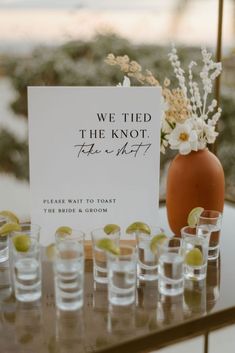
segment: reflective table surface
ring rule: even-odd
[[[200,282],[186,281],[184,294],[173,297],[167,297],[159,294],[157,288],[157,281],[143,283],[139,283],[136,298],[136,304],[128,307],[117,307],[108,305],[106,285],[93,283],[92,260],[86,260],[85,285],[84,309],[72,312],[60,311],[56,309],[54,299],[54,285],[52,263],[43,258],[43,295],[40,301],[32,303],[20,303],[15,300],[10,284],[8,263],[0,264],[0,353],[25,353],[29,352],[42,353],[77,353],[102,351],[106,352],[147,352],[167,345],[182,339],[186,339],[235,322],[235,233],[235,228],[231,228],[231,234],[226,234],[228,230],[222,232],[221,251],[220,258],[216,261],[209,262],[206,280]]]

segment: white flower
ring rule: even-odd
[[[204,132],[206,136],[207,142],[210,144],[214,143],[216,138],[218,134],[215,130],[215,126],[207,125],[205,125]]]
[[[130,87],[131,85],[130,79],[126,76],[124,76],[124,79],[122,84],[120,83],[116,86],[120,87]]]
[[[186,121],[186,122],[182,124],[178,123],[176,124],[175,128],[171,133],[169,137],[169,142],[171,149],[174,149],[179,150],[180,154],[184,155],[189,154],[192,150],[197,151],[198,149],[198,138],[197,133],[196,131],[192,129],[192,125],[191,121]]]
[[[198,131],[199,132],[203,131],[204,125],[205,127],[205,123],[203,119],[199,118],[196,117],[193,121],[193,123],[194,129]]]
[[[202,47],[202,67],[199,78],[201,82],[195,82],[193,69],[198,64],[192,60],[188,67],[187,74],[183,69],[176,49],[173,44],[171,52],[168,55],[174,74],[178,81],[178,87],[174,89],[169,88],[170,83],[169,79],[165,79],[162,89],[162,98],[164,102],[161,105],[162,110],[161,123],[161,151],[164,153],[167,147],[178,150],[180,154],[185,154],[203,149],[209,144],[213,143],[218,134],[215,129],[222,111],[218,106],[218,102],[209,95],[213,92],[214,81],[222,71],[222,64],[219,62],[213,62],[212,54]],[[125,74],[123,82],[118,84],[119,87],[130,87],[131,83],[129,77],[135,77],[141,84],[161,87],[159,83],[149,70],[142,71],[142,67],[135,61],[131,60],[127,55],[123,56],[116,56],[109,54],[105,61],[110,65],[118,65],[123,73]]]

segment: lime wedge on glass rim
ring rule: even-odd
[[[4,210],[0,212],[0,216],[6,218],[9,222],[10,223],[18,223],[20,222],[18,217],[11,211],[5,210]]]
[[[202,266],[203,264],[203,257],[202,253],[198,248],[194,248],[187,253],[185,257],[185,263],[190,266]]]
[[[158,246],[164,243],[164,242],[167,238],[167,236],[163,233],[159,233],[161,234],[158,234],[151,239],[150,245],[150,249],[153,253],[157,253],[158,249]]]
[[[149,226],[145,223],[137,221],[137,222],[132,223],[132,224],[127,227],[126,232],[127,234],[131,234],[137,232],[143,233],[145,234],[149,234],[147,235],[151,234],[151,230]]]
[[[26,234],[19,234],[21,235],[16,235],[12,240],[16,250],[20,252],[26,252],[30,249],[31,241],[30,236]]]
[[[107,251],[115,255],[119,255],[120,254],[120,250],[111,239],[105,238],[101,238],[98,242],[97,240],[96,246],[100,249]]]
[[[115,233],[120,232],[120,226],[119,226],[115,224],[107,224],[104,228],[104,232],[108,235]]]
[[[204,208],[200,207],[195,207],[197,208],[193,208],[190,212],[187,219],[187,222],[190,227],[195,227],[197,225],[198,221],[199,218],[201,214],[204,210]]]
[[[16,223],[10,222],[12,223],[6,223],[0,227],[0,236],[5,236],[10,233],[14,231],[20,231],[21,229],[20,225]]]
[[[57,234],[63,237],[63,236],[67,236],[72,234],[72,228],[67,226],[62,226],[58,228],[57,227],[56,234]]]

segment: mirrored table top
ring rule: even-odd
[[[43,279],[42,300],[32,303],[21,303],[16,301],[9,284],[9,269],[7,263],[0,264],[0,351],[6,353],[20,353],[35,352],[39,353],[92,352],[102,351],[107,352],[138,352],[156,349],[181,339],[185,339],[235,322],[235,242],[234,229],[231,228],[231,234],[221,233],[221,252],[219,260],[208,262],[207,278],[202,282],[186,281],[184,294],[173,297],[169,297],[158,294],[157,281],[139,283],[137,292],[135,305],[124,307],[117,307],[109,305],[107,298],[107,287],[103,284],[95,284],[93,280],[92,265],[92,260],[86,260],[85,273],[85,286],[84,305],[83,309],[72,312],[59,311],[55,308],[53,271],[52,264],[44,256],[42,277]]]

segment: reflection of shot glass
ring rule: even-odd
[[[157,281],[155,282],[146,282],[142,285],[138,287],[137,292],[137,303],[136,303],[139,308],[143,308],[146,310],[152,310],[157,308],[158,296],[159,296],[157,288]]]
[[[207,312],[211,311],[211,310],[215,305],[220,295],[220,257],[214,261],[212,261],[208,262],[207,274],[206,283],[207,308]]]
[[[130,305],[126,307],[118,306],[114,305],[110,305],[108,313],[107,330],[110,333],[114,336],[118,337],[121,336],[121,337],[130,335],[131,333],[135,331],[136,327],[135,307],[134,305]]]
[[[160,299],[158,303],[158,315],[157,319],[158,323],[158,326],[163,327],[170,324],[171,325],[176,323],[177,325],[184,320],[183,299],[183,295],[182,293],[174,296],[170,296],[161,294],[159,299]]]
[[[138,257],[137,270],[137,275],[140,280],[149,281],[156,280],[158,277],[158,253],[152,249],[152,245],[155,237],[163,232],[163,230],[159,228],[153,228],[150,235],[145,233],[140,232],[136,232],[137,250]]]
[[[186,279],[201,280],[206,278],[207,269],[208,251],[208,237],[192,236],[183,238],[183,243],[182,245],[184,253],[184,275]]]
[[[198,224],[199,227],[208,230],[211,234],[209,244],[208,256],[208,260],[214,260],[218,258],[219,254],[219,248],[220,234],[222,222],[222,215],[220,212],[212,210],[204,210],[199,217]]]
[[[135,302],[136,286],[136,269],[137,263],[136,248],[130,246],[120,246],[120,255],[114,255],[110,253],[107,253],[108,257],[108,298],[110,303],[114,305],[124,306],[129,305]]]
[[[41,297],[41,272],[40,249],[40,245],[37,238],[20,232],[16,232],[11,238],[12,243],[11,247],[12,251],[12,259],[13,271],[14,283],[15,295],[18,300],[24,302],[31,302],[37,300]]]
[[[172,238],[166,240],[163,244],[159,244],[158,248],[160,253],[159,264],[159,292],[164,295],[168,295],[172,296],[180,294],[183,292],[183,285],[184,281],[183,272],[183,264],[184,260],[181,246],[183,241],[179,238]]]
[[[159,296],[157,288],[157,281],[147,281],[137,288],[137,297],[136,304],[138,308],[136,315],[136,328],[140,329],[141,328],[147,328],[152,331],[158,327],[157,320],[157,309]]]
[[[200,313],[202,315],[206,313],[206,280],[198,281],[189,280],[185,280],[184,287],[184,296],[185,312],[186,316],[191,317],[192,315]]]
[[[27,344],[27,352],[40,352],[43,345],[43,326],[42,309],[40,301],[35,301],[31,303],[17,302],[16,311],[15,328],[16,338],[19,344],[17,351],[22,352],[26,350],[24,346]]]
[[[83,298],[84,276],[84,233],[80,231],[72,230],[72,233],[67,237],[61,240],[56,242],[56,255],[54,265],[55,284],[56,304],[59,309],[64,310],[77,310],[83,306]]]
[[[81,353],[85,352],[84,343],[84,327],[83,312],[82,310],[68,311],[64,311],[58,309],[56,313],[56,352],[64,353],[68,352],[73,353],[77,352]]]
[[[119,245],[120,233],[119,231],[111,233],[112,234],[107,235],[103,229],[102,227],[91,232],[92,243],[93,259],[93,270],[94,280],[99,283],[106,283],[108,282],[107,271],[107,254],[105,250],[101,249],[97,246],[97,243],[102,239],[111,239],[117,246]]]

